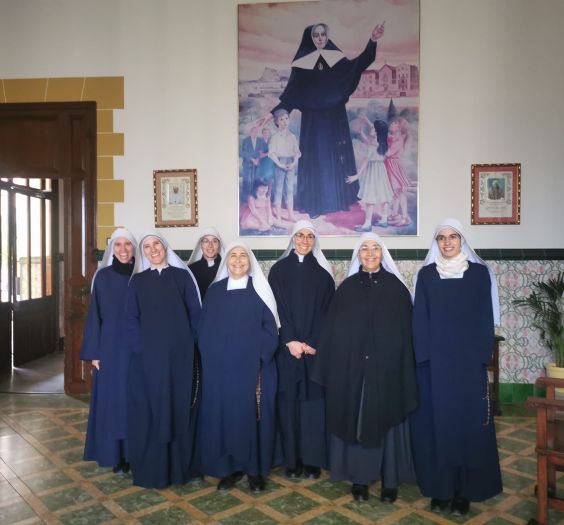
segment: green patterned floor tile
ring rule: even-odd
[[[512,490],[521,492],[526,488],[530,487],[535,484],[535,480],[503,471],[502,472],[503,486]]]
[[[10,464],[28,459],[32,457],[41,457],[41,453],[31,445],[27,444],[26,446],[22,445],[15,448],[11,448],[0,451],[0,456],[6,463]]]
[[[26,411],[28,412],[13,413],[11,417],[23,425],[25,422],[34,421],[40,419],[45,419],[45,416],[39,412],[35,411]]]
[[[507,434],[506,435],[512,438],[519,439],[529,442],[530,444],[534,444],[536,440],[536,430],[522,428],[524,429],[518,429],[514,431]]]
[[[16,502],[12,502],[4,506],[0,507],[0,523],[3,525],[7,525],[37,516],[36,515],[29,505],[22,500]]]
[[[124,474],[116,475],[112,473],[112,476],[104,479],[93,481],[93,484],[102,492],[107,495],[115,493],[131,487],[132,485],[132,476],[129,474]]]
[[[68,464],[72,464],[83,461],[83,449],[81,448],[76,450],[66,451],[58,454],[63,461]]]
[[[129,513],[131,513],[148,508],[152,506],[157,505],[166,501],[167,500],[155,490],[149,490],[145,489],[137,492],[116,498],[115,500],[123,509]]]
[[[344,505],[344,507],[361,516],[376,521],[385,517],[392,513],[397,511],[398,507],[393,504],[384,504],[379,501],[379,498],[371,497],[366,501],[359,501],[359,502],[352,500]]]
[[[85,434],[87,429],[88,422],[86,421],[81,422],[76,424],[74,424],[71,426],[80,432],[81,432]]]
[[[513,521],[509,521],[501,517],[497,516],[486,522],[485,525],[515,525]]]
[[[2,480],[0,483],[0,504],[7,501],[12,500],[19,498],[19,494],[11,485],[8,481]]]
[[[74,468],[83,478],[87,479],[107,473],[112,470],[108,468],[99,467],[96,462],[88,462],[83,465]]]
[[[84,445],[82,441],[73,437],[64,439],[51,441],[44,443],[45,447],[54,452],[58,452],[77,447]]]
[[[40,498],[49,510],[54,511],[74,504],[92,499],[92,496],[78,487],[67,489],[44,496]]]
[[[43,473],[39,476],[29,479],[24,479],[25,484],[35,493],[40,492],[60,486],[73,482],[72,480],[62,472],[57,470],[57,471]]]
[[[527,521],[532,518],[537,518],[537,503],[533,500],[523,500],[518,503],[506,511],[507,513]],[[549,512],[549,525],[564,524],[564,513],[550,509]]]
[[[95,525],[104,523],[112,520],[116,518],[109,510],[99,503],[95,505],[86,507],[82,509],[63,514],[58,519],[65,525]]]
[[[331,511],[306,521],[305,524],[310,525],[358,525],[359,522],[350,519],[343,515],[335,511]]]
[[[400,484],[398,491],[398,499],[404,502],[409,503],[413,503],[421,499],[422,497],[420,490],[418,486],[414,484]]]
[[[456,514],[454,514],[449,511],[448,514],[436,514],[439,516],[446,516],[452,523],[463,524],[470,520],[476,518],[481,512],[477,507],[471,504],[469,512],[463,516]]]
[[[236,506],[243,502],[232,495],[224,491],[215,491],[189,501],[189,503],[203,512],[209,515],[215,514]]]
[[[193,522],[193,519],[185,511],[178,507],[172,506],[139,518],[139,521],[145,525],[180,525]]]
[[[505,493],[501,493],[493,497],[481,502],[481,504],[485,505],[489,507],[494,507],[505,500],[509,497],[510,497],[509,494]]]
[[[23,423],[20,423],[22,427],[24,427],[27,431],[31,432],[35,430],[39,430],[56,427],[57,423],[50,419],[46,418],[40,419]]]
[[[498,447],[503,449],[509,452],[516,453],[522,452],[522,451],[530,446],[529,444],[514,440],[510,438],[504,437],[499,437],[497,441],[498,443]]]
[[[42,456],[38,456],[25,461],[23,461],[11,464],[10,467],[19,477],[24,476],[29,474],[36,473],[54,468],[53,463],[46,458]]]
[[[498,453],[500,461],[506,458],[513,456],[514,454],[509,453],[502,450],[498,450]]]
[[[69,433],[62,428],[58,427],[52,427],[54,428],[42,429],[29,432],[38,440],[43,444],[44,441],[60,438],[69,438]]]
[[[175,495],[182,496],[187,495],[212,486],[212,483],[206,480],[198,480],[196,481],[191,481],[187,483],[180,485],[172,485],[167,489],[177,494]]]
[[[329,500],[334,500],[342,497],[351,492],[351,484],[344,482],[333,482],[329,480],[321,480],[307,487],[307,489]]]
[[[242,512],[221,520],[219,521],[223,525],[277,525],[277,521],[269,517],[257,509],[251,508]]]
[[[312,500],[303,496],[297,492],[293,492],[270,501],[267,504],[280,513],[289,517],[293,518],[320,505]]]
[[[79,411],[81,412],[76,412],[61,416],[59,419],[61,419],[64,423],[68,424],[72,424],[76,423],[81,422],[88,419],[88,411]]]
[[[436,525],[435,521],[427,518],[415,513],[412,513],[394,522],[394,525]]]
[[[505,466],[509,468],[534,476],[536,476],[537,472],[537,464],[535,460],[526,458],[518,458],[518,459]]]

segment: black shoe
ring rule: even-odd
[[[320,476],[321,471],[320,467],[306,465],[305,464],[303,468],[304,472],[304,477],[308,479],[318,479]]]
[[[243,472],[237,471],[221,479],[217,487],[218,490],[228,490],[232,488],[238,481],[242,479],[243,475]]]
[[[287,467],[285,470],[285,476],[290,479],[296,479],[300,477],[302,473],[302,466],[301,464],[293,468]]]
[[[265,490],[265,482],[264,478],[260,475],[256,476],[248,476],[249,487],[252,492],[261,492]]]
[[[453,500],[451,505],[451,509],[453,513],[461,516],[465,515],[469,512],[470,506],[470,502],[467,498],[456,496]]]
[[[433,498],[431,501],[431,511],[434,512],[444,512],[448,508],[450,504],[450,500],[442,500],[437,498]]]
[[[130,471],[130,463],[126,461],[125,460],[122,464],[122,471],[125,475],[126,474]]]
[[[380,501],[383,502],[391,503],[395,502],[397,498],[398,492],[397,488],[390,488],[382,487],[381,490],[380,497]]]
[[[130,469],[130,464],[122,458],[119,463],[115,466],[112,468],[113,472],[117,474],[120,473],[128,473]]]
[[[368,485],[359,484],[353,483],[351,490],[351,492],[355,501],[367,501],[369,497]]]

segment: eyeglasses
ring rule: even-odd
[[[373,252],[377,252],[381,251],[381,247],[379,246],[370,247],[366,246],[361,246],[359,250],[360,253],[365,254]]]
[[[219,245],[219,240],[214,238],[215,239],[207,239],[205,238],[201,240],[201,244],[205,246]]]
[[[456,234],[451,234],[447,236],[441,235],[440,235],[436,237],[436,241],[439,243],[446,243],[447,241],[453,243],[459,240],[460,240],[460,235]]]
[[[311,234],[309,234],[305,235],[301,233],[297,233],[294,235],[295,239],[296,239],[303,242],[303,241],[312,242],[315,240],[315,235]]]

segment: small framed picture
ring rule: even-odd
[[[471,169],[471,224],[482,225],[513,224],[520,224],[521,172],[521,164],[472,164]]]
[[[197,174],[195,169],[183,169],[179,170],[157,170],[153,171],[154,187],[154,203],[155,227],[187,227],[198,226],[197,185]]]

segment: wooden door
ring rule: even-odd
[[[83,327],[88,301],[89,282],[95,270],[96,143],[96,104],[92,102],[71,102],[67,103],[42,103],[0,104],[0,178],[45,179],[57,179],[62,187],[62,198],[59,203],[63,219],[62,238],[58,239],[57,231],[53,236],[54,246],[58,246],[63,259],[63,270],[62,279],[64,291],[62,304],[54,298],[59,312],[63,312],[64,320],[65,375],[65,393],[84,393],[90,390],[90,378],[89,367],[80,361],[79,354]],[[32,313],[21,318],[21,323],[32,323],[36,315]]]

